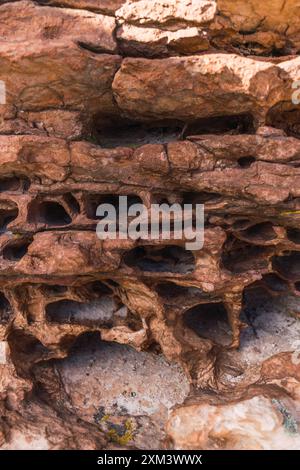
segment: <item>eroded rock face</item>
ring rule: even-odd
[[[49,1],[0,2],[0,79],[6,83],[6,104],[1,104],[0,141],[0,404],[0,441],[2,448],[76,449],[146,447],[157,448],[296,448],[299,444],[299,374],[300,216],[300,147],[299,106],[292,104],[293,83],[300,78],[298,7],[285,2],[231,1],[135,1],[53,0]],[[100,240],[96,234],[98,204],[111,203],[118,210],[118,195],[127,196],[129,206],[141,201],[148,209],[152,203],[205,204],[205,243],[200,251],[185,250],[185,240]],[[101,362],[103,353],[119,380],[115,382]],[[126,384],[131,374],[136,378],[129,390]],[[153,395],[159,394],[160,406]]]
[[[149,54],[153,56],[188,54],[205,50],[225,50],[231,52],[236,51],[243,55],[268,56],[287,55],[291,53],[297,53],[299,48],[299,5],[291,0],[287,1],[280,0],[276,1],[259,2],[255,0],[248,1],[218,0],[169,1],[155,0],[151,2],[144,0],[128,0],[116,13],[118,23],[122,25],[118,31],[118,35],[121,40],[121,46],[134,55],[142,55]],[[178,33],[170,38],[170,34],[175,31]],[[147,28],[153,28],[152,34]],[[181,47],[184,42],[186,47]]]
[[[169,423],[169,434],[173,439],[177,448],[188,450],[204,448],[211,450],[219,449],[244,450],[299,449],[299,435],[289,422],[284,421],[284,413],[285,407],[275,399],[269,400],[260,395],[251,399],[228,405],[219,406],[203,405],[193,405],[180,408],[172,413]],[[290,424],[291,429],[287,428]]]

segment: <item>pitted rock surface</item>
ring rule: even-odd
[[[300,283],[300,107],[292,102],[293,84],[300,79],[300,31],[299,6],[295,1],[223,0],[48,0],[0,1],[0,79],[6,84],[6,103],[0,105],[0,448],[72,449],[137,448],[213,449],[218,448],[270,449],[299,447],[300,385],[299,341]],[[117,208],[118,196],[127,196],[129,206],[141,201],[149,209],[152,203],[205,204],[205,238],[202,250],[186,251],[185,240],[100,240],[96,234],[98,204],[111,203]]]

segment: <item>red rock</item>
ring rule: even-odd
[[[128,115],[137,119],[157,119],[158,117],[168,119],[194,120],[206,117],[250,113],[257,118],[266,113],[270,107],[283,100],[289,91],[284,88],[289,84],[284,80],[279,68],[267,62],[254,61],[233,55],[216,54],[183,58],[173,58],[161,60],[125,59],[113,82],[113,89],[119,107]],[[169,92],[168,96],[164,93],[167,88]]]
[[[171,438],[176,449],[190,450],[195,449],[209,449],[240,450],[244,449],[259,450],[282,449],[296,449],[299,444],[299,437],[285,432],[282,425],[283,418],[275,404],[261,396],[224,406],[194,405],[179,408],[173,412],[170,418],[168,429]],[[265,431],[267,427],[269,432]]]
[[[54,109],[70,109],[84,111],[90,118],[101,111],[105,115],[115,111],[111,88],[112,81],[120,63],[120,58],[115,55],[97,55],[70,43],[66,49],[64,42],[50,42],[45,40],[39,43],[31,44],[23,43],[16,48],[14,42],[2,43],[0,48],[1,77],[10,91],[7,97],[7,104],[2,106],[2,113],[6,113],[15,107],[21,111],[38,111],[49,108]]]
[[[116,44],[113,35],[115,26],[115,22],[113,18],[93,13],[87,14],[82,10],[42,7],[28,0],[22,0],[17,2],[5,3],[0,7],[1,22],[0,31],[4,43],[19,42],[26,41],[27,44],[36,47],[39,43],[60,42],[66,44],[70,42],[77,44],[81,44],[87,48],[91,48],[96,51],[112,53],[116,51]]]
[[[300,142],[299,109],[292,101],[293,83],[299,79],[299,25],[296,2],[227,0],[176,1],[112,0],[44,0],[38,1],[0,2],[0,80],[5,82],[6,96],[2,93],[0,132],[0,449],[38,448],[43,449],[161,448],[192,449],[290,449],[299,447],[299,338],[300,252]],[[126,194],[129,207],[142,202],[148,209],[151,204],[205,204],[204,246],[199,250],[186,249],[186,234],[177,238],[176,217],[170,220],[174,238],[98,239],[96,229],[99,219],[95,211],[101,203],[111,203],[118,213],[118,197]],[[105,385],[95,365],[100,359],[108,377],[116,372],[108,364],[122,361],[121,372]]]
[[[112,14],[127,0],[58,0],[37,0],[40,4],[44,5],[63,6],[71,8],[81,9],[85,10],[98,11],[105,14]]]

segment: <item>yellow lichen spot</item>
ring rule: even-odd
[[[298,211],[287,211],[283,212],[280,214],[281,216],[294,215],[300,214],[300,211],[296,210]]]
[[[108,435],[111,440],[112,441],[122,446],[123,446],[129,443],[133,438],[133,427],[132,422],[128,419],[125,424],[125,427],[126,431],[121,435],[118,434],[116,430],[112,428],[108,431]]]
[[[109,419],[110,415],[109,414],[105,414],[101,419],[100,422],[105,422]]]

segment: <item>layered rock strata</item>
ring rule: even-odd
[[[263,295],[282,299],[292,295],[297,305],[289,311],[294,330],[299,332],[300,247],[300,107],[292,102],[293,84],[300,78],[298,6],[292,1],[181,0],[173,1],[72,0],[0,2],[0,78],[6,85],[6,103],[1,105],[0,140],[0,344],[1,444],[5,449],[27,438],[35,448],[98,448],[139,446],[127,421],[120,437],[114,423],[107,429],[99,412],[92,423],[72,409],[58,365],[70,355],[82,338],[97,335],[99,341],[119,343],[150,354],[162,354],[166,360],[181,367],[191,385],[188,401],[171,411],[160,446],[180,448],[293,448],[299,444],[299,342],[282,344],[255,362],[255,344],[248,362],[243,355],[243,335],[246,328],[254,331],[254,343],[259,336],[247,304]],[[127,195],[129,206],[141,201],[149,209],[152,203],[205,204],[205,243],[200,251],[185,250],[185,240],[100,240],[96,234],[98,204],[111,202],[117,210],[119,195]],[[274,441],[265,435],[260,411],[265,409],[274,430]],[[250,409],[255,411],[244,430],[239,432],[243,413],[247,418]],[[207,412],[211,419],[204,433],[203,426]],[[254,436],[246,441],[248,427]],[[234,424],[229,436],[228,419]]]

